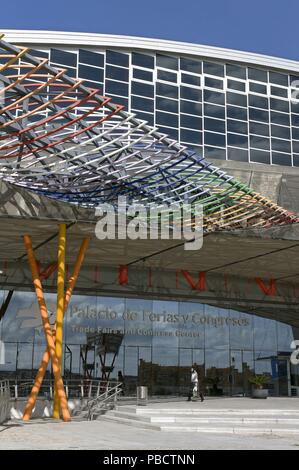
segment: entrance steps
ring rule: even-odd
[[[230,434],[244,434],[259,435],[264,434],[279,435],[286,434],[299,435],[299,409],[220,409],[213,409],[210,405],[205,408],[203,404],[195,403],[193,407],[181,407],[179,402],[175,408],[172,403],[169,407],[137,406],[118,406],[114,409],[109,411],[98,419],[113,421],[121,424],[160,431],[175,432],[196,432]]]

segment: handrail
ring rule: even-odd
[[[121,386],[123,385],[121,383],[117,383],[117,385],[108,389],[103,393],[90,400],[89,399],[87,403],[88,413],[88,420],[92,420],[95,411],[97,410],[97,411],[105,405],[108,401],[112,401],[116,402],[118,396],[121,392],[122,390]],[[101,405],[98,409],[97,405]]]
[[[64,379],[65,390],[68,397],[72,397],[91,398],[99,395],[103,390],[105,391],[115,385],[118,381],[113,379],[108,381],[99,379]],[[34,383],[34,379],[31,380],[25,379],[8,380],[7,381],[12,392],[12,395],[15,399],[27,396]],[[54,381],[51,379],[45,379],[42,384],[40,394],[52,398],[54,389]]]
[[[7,380],[1,380],[0,383],[0,424],[4,423],[8,418],[9,420],[10,402],[10,392],[9,381]]]

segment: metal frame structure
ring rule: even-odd
[[[138,202],[148,206],[155,204],[181,204],[185,202],[202,204],[204,211],[204,231],[235,229],[246,226],[268,227],[272,225],[297,222],[298,218],[227,174],[198,155],[135,117],[134,113],[127,113],[118,105],[112,103],[111,99],[101,96],[98,90],[89,89],[80,81],[67,76],[64,69],[58,69],[48,65],[48,60],[33,57],[26,48],[16,47],[0,39],[0,80],[3,85],[0,91],[2,98],[0,113],[0,178],[7,182],[56,199],[87,207],[95,207],[101,203],[116,203],[119,196],[126,196],[130,202]]]
[[[110,98],[101,95],[98,90],[86,87],[82,81],[70,78],[64,69],[54,68],[48,64],[48,60],[32,56],[26,48],[14,46],[3,40],[1,35],[0,40],[0,179],[9,184],[56,200],[94,209],[101,203],[117,204],[119,196],[126,196],[130,203],[141,203],[147,207],[191,204],[202,204],[204,213],[204,232],[254,227],[268,228],[274,225],[285,225],[299,221],[298,217],[262,196],[207,161],[202,157],[136,117],[134,113],[126,113],[121,105],[114,104]],[[67,422],[70,418],[61,372],[63,316],[68,306],[89,241],[84,239],[72,274],[65,292],[65,257],[66,225],[61,223],[58,240],[56,328],[51,329],[37,262],[29,234],[23,237],[48,347],[45,352],[22,419],[29,420],[49,362],[51,358],[55,381],[54,417],[59,418],[61,409],[63,419]]]

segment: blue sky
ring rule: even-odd
[[[261,53],[299,60],[299,43],[298,36],[299,4],[298,0],[210,0],[84,0],[53,0],[46,2],[39,0],[10,0],[1,5],[0,29],[37,29],[75,31],[117,34],[151,37],[198,43]]]

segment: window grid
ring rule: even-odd
[[[265,151],[262,144],[252,144],[251,136],[269,140],[270,163],[274,165],[273,154],[280,165],[282,156],[286,154],[287,164],[298,165],[299,153],[299,104],[291,104],[292,92],[299,90],[292,85],[294,80],[299,80],[299,75],[289,74],[259,66],[240,65],[232,63],[207,59],[203,60],[163,53],[155,53],[109,50],[108,57],[106,51],[102,49],[96,51],[80,48],[87,55],[80,53],[79,49],[65,50],[61,48],[54,48],[54,53],[50,52],[51,64],[59,68],[65,67],[74,78],[80,77],[80,66],[85,66],[87,76],[89,68],[103,71],[103,84],[100,78],[96,80],[96,74],[90,74],[90,78],[86,79],[87,85],[102,89],[117,102],[118,98],[128,101],[128,110],[138,114],[151,117],[156,126],[156,116],[169,116],[178,120],[178,127],[161,125],[161,127],[176,130],[199,132],[202,136],[202,147],[209,146],[205,140],[205,133],[223,136],[226,147],[212,146],[225,151],[228,160],[228,147],[244,151],[247,140],[248,161],[251,161],[251,150]],[[116,76],[111,78],[106,76],[107,66],[128,70],[128,82]],[[119,94],[107,92],[107,81],[124,85],[124,90],[120,89]],[[224,134],[213,128],[212,121],[224,122]],[[157,87],[158,83],[172,86],[177,90],[174,94],[168,89],[158,91]],[[173,74],[168,76],[176,79],[176,83],[166,76],[158,78],[158,71]],[[244,146],[237,145],[238,141],[231,140],[233,135],[240,136],[240,145],[244,139]],[[153,92],[149,88],[142,92],[142,87],[150,84],[154,85]],[[247,107],[237,96],[247,96]],[[140,87],[132,93],[132,83],[139,83]],[[156,97],[165,98],[165,103],[156,101]],[[142,101],[138,102],[133,97],[141,98],[145,106],[142,110]],[[252,130],[250,123],[262,126]],[[88,53],[100,55],[97,63],[97,57],[91,55],[89,60]],[[133,72],[139,70],[140,74],[133,77]],[[68,64],[63,64],[63,59],[56,59],[65,57]],[[170,105],[171,101],[177,104],[177,108]],[[190,146],[201,147],[190,142]],[[49,51],[43,49],[42,53],[47,54]],[[152,103],[152,112],[150,107],[145,105]],[[128,95],[124,92],[128,85]],[[204,94],[205,89],[211,93]],[[240,128],[235,127],[239,121]],[[225,104],[222,103],[221,93]]]

